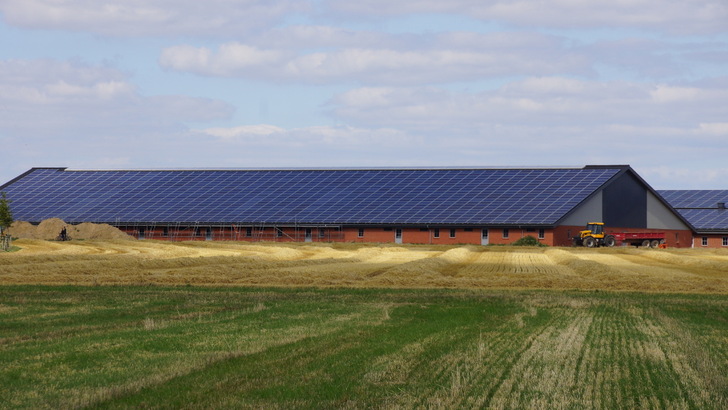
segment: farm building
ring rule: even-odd
[[[33,168],[0,187],[11,201],[15,219],[36,223],[49,218],[60,218],[71,224],[85,222],[108,223],[140,239],[184,240],[323,241],[455,244],[507,244],[529,235],[548,245],[571,245],[571,238],[589,221],[603,221],[609,231],[633,232],[638,231],[665,232],[668,247],[690,247],[692,236],[690,224],[672,208],[629,165],[562,168],[309,169],[199,170],[72,170],[64,168]]]
[[[662,190],[658,193],[688,221],[694,227],[695,233],[693,241],[693,247],[706,247],[715,248],[728,247],[728,211],[725,206],[728,201],[728,190]]]

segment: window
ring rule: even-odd
[[[364,237],[364,228],[359,228],[358,231],[358,237],[360,238]]]
[[[169,231],[168,227],[163,227],[162,236],[164,237],[168,237],[169,235]]]
[[[502,237],[505,239],[509,238],[509,229],[503,229]]]
[[[319,229],[319,238],[325,238],[325,229]]]
[[[702,246],[707,246],[708,244],[708,237],[704,237],[706,236],[702,237]]]
[[[252,237],[252,227],[246,227],[246,231],[245,236],[248,237]]]
[[[724,246],[728,246],[728,237],[723,237],[722,240],[722,245]]]
[[[280,228],[276,228],[276,236],[278,237],[282,237],[283,235],[283,230]]]
[[[451,238],[455,238],[456,236],[456,229],[450,229],[449,233],[449,237]]]
[[[545,231],[543,228],[538,230],[538,238],[540,239],[544,239],[545,237]]]
[[[440,236],[440,229],[438,228],[434,228],[433,234],[434,238],[439,238]]]

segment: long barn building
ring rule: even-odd
[[[15,219],[36,223],[49,218],[60,218],[71,224],[85,222],[108,223],[140,239],[187,240],[390,242],[432,244],[507,244],[529,235],[548,245],[571,245],[571,239],[587,222],[603,221],[608,232],[665,231],[668,247],[687,247],[692,243],[692,226],[677,212],[628,165],[563,168],[310,169],[198,170],[72,170],[65,168],[33,168],[0,187],[10,199]]]

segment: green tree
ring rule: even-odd
[[[9,205],[10,200],[8,200],[5,192],[1,192],[0,195],[0,248],[5,251],[9,249],[10,245],[10,236],[7,232],[7,229],[12,225],[13,221],[13,217],[12,212]]]

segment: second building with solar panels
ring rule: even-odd
[[[573,237],[589,222],[604,222],[608,232],[662,232],[669,247],[691,246],[692,227],[628,165],[569,168],[436,168],[175,170],[72,170],[65,168],[33,168],[0,187],[11,201],[15,219],[36,224],[48,218],[60,218],[71,224],[90,222],[111,224],[140,239],[171,240],[191,240],[377,242],[432,244],[508,244],[528,235],[547,245],[571,245]]]

